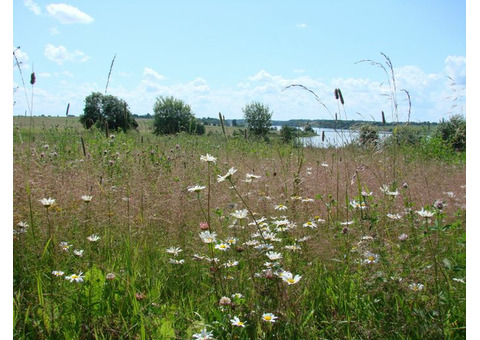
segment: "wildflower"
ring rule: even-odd
[[[238,261],[228,260],[227,262],[222,265],[227,268],[231,267],[234,267],[238,265],[239,263]]]
[[[223,296],[224,297],[221,297],[219,301],[219,305],[223,306],[227,305],[230,305],[231,303],[231,299],[227,297]]]
[[[83,257],[83,254],[84,250],[74,250],[73,253],[78,256],[81,257]]]
[[[60,247],[63,249],[61,250],[68,251],[71,246],[72,245],[70,245],[66,242],[60,242]]]
[[[270,244],[260,244],[254,247],[255,249],[260,251],[265,250],[270,250],[274,248],[274,246]]]
[[[395,214],[387,213],[387,215],[386,216],[391,219],[394,220],[399,220],[403,217],[399,214]]]
[[[273,261],[282,259],[282,254],[280,253],[269,251],[271,252],[266,253],[266,255],[269,259]]]
[[[283,211],[288,209],[287,206],[286,206],[282,204],[278,204],[280,205],[275,205],[274,209],[276,210]]]
[[[398,239],[401,241],[405,241],[408,237],[408,235],[404,233],[400,235],[399,234]]]
[[[188,190],[190,192],[197,192],[197,193],[205,189],[207,187],[203,186],[196,185],[192,187],[189,187]]]
[[[200,230],[206,231],[204,230],[209,230],[209,226],[208,222],[200,222],[199,225]]]
[[[214,243],[216,240],[217,233],[211,233],[208,231],[204,231],[199,234],[200,238],[202,239],[204,243]]]
[[[434,216],[434,213],[430,211],[426,210],[425,211],[423,207],[420,211],[417,211],[418,214],[422,217],[426,218],[430,218]]]
[[[363,210],[367,208],[367,207],[364,202],[361,202],[361,203],[355,200],[352,200],[350,203],[350,204],[353,208],[354,209],[359,209]]]
[[[86,203],[92,202],[91,201],[93,197],[94,196],[84,195],[80,197],[82,198],[82,200]]]
[[[234,245],[237,243],[237,238],[233,237],[228,237],[225,241],[227,244]]]
[[[234,326],[241,327],[245,327],[245,325],[246,323],[239,320],[239,319],[236,315],[234,318],[230,320],[231,324]]]
[[[70,282],[74,282],[72,281],[79,282],[83,282],[83,278],[86,277],[82,275],[82,272],[78,273],[80,274],[72,274],[69,276],[65,276],[65,279],[70,280]]]
[[[221,243],[216,245],[215,244],[215,249],[218,249],[224,251],[228,250],[230,247],[230,245],[225,243]]]
[[[452,278],[452,280],[458,282],[466,284],[464,283],[466,283],[464,279],[456,278]]]
[[[193,338],[195,339],[202,340],[206,340],[215,339],[213,338],[213,334],[211,331],[207,331],[206,328],[202,328],[204,329],[199,333],[193,334]]]
[[[320,165],[323,167],[328,167],[329,165],[325,162],[324,162]]]
[[[341,225],[344,226],[352,225],[354,222],[355,221],[346,221],[344,222],[340,222]]]
[[[106,275],[106,279],[112,281],[110,280],[114,280],[116,276],[115,275],[114,273],[107,273]]]
[[[301,202],[304,203],[309,203],[314,202],[314,199],[312,198],[305,198],[301,199]]]
[[[96,242],[101,239],[100,238],[98,235],[94,234],[93,234],[87,237],[88,242],[89,241],[92,242]]]
[[[317,228],[317,224],[311,221],[307,221],[307,222],[303,224],[303,227],[307,228],[311,228],[312,229]]]
[[[298,275],[293,276],[292,272],[284,271],[279,274],[279,275],[282,279],[282,280],[290,285],[295,284],[301,279],[301,276],[297,274]]]
[[[248,174],[247,172],[246,176],[246,180],[244,181],[250,181],[254,179],[258,179],[262,177],[257,175],[252,174]]]
[[[373,263],[377,263],[379,261],[379,257],[381,257],[377,254],[372,253],[368,251],[364,253],[365,259],[364,258],[363,263],[369,264]]]
[[[180,265],[180,264],[184,264],[185,260],[183,259],[179,260],[173,259],[169,259],[169,263]]]
[[[263,321],[267,322],[274,323],[277,318],[279,318],[274,315],[275,314],[269,313],[263,313],[262,318]]]
[[[245,242],[242,244],[249,246],[256,246],[260,243],[259,242],[258,240],[250,240]]]
[[[27,222],[21,221],[18,223],[17,222],[17,226],[21,228],[28,228],[29,226]]]
[[[305,242],[311,238],[311,236],[305,236],[297,240],[298,244],[299,243]]]
[[[59,277],[60,276],[64,275],[64,273],[65,272],[61,271],[54,270],[53,272],[52,270],[52,275]]]
[[[13,234],[15,235],[25,233],[27,232],[28,224],[25,222],[22,221],[17,224],[17,226],[18,228],[13,230]]]
[[[181,248],[177,247],[169,247],[171,248],[167,248],[166,251],[167,253],[172,254],[175,256],[178,256],[180,252],[184,251]]]
[[[246,209],[242,209],[244,210],[236,210],[235,212],[231,213],[231,217],[232,216],[238,219],[244,219],[246,218],[248,214],[248,210]]]
[[[200,156],[200,160],[204,162],[211,162],[216,163],[217,158],[213,157],[215,156],[209,155],[208,153],[204,156]]]
[[[44,198],[38,201],[40,201],[40,202],[44,207],[48,209],[50,207],[55,203],[55,199],[51,198]]]
[[[424,289],[424,285],[419,283],[411,283],[409,286],[410,289],[414,291],[419,291],[423,289]]]
[[[230,179],[232,175],[236,173],[237,170],[233,167],[229,169],[226,175],[223,176],[217,175],[217,180],[218,182],[222,182],[226,180],[226,179]]]
[[[372,192],[368,192],[364,190],[361,192],[362,197],[368,197],[372,196]]]
[[[390,191],[389,187],[387,185],[383,185],[380,189],[383,193],[389,196],[394,196],[394,197],[398,195],[400,193],[396,190],[394,191]]]
[[[243,298],[243,294],[239,293],[235,293],[230,296],[235,299],[239,299]]]
[[[439,210],[442,210],[446,204],[441,200],[436,200],[433,205],[434,205],[435,208]]]
[[[450,192],[442,192],[450,198],[455,198],[456,196],[454,192],[448,191]]]
[[[368,235],[364,236],[360,239],[363,241],[372,241],[373,239],[373,237]]]

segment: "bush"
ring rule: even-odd
[[[246,121],[248,127],[249,133],[253,135],[258,136],[266,137],[271,125],[271,121],[272,113],[268,107],[268,106],[258,102],[253,102],[245,106],[242,110],[244,113],[244,117]]]
[[[441,138],[447,145],[451,146],[454,150],[462,152],[466,150],[466,120],[462,116],[458,115],[453,115],[449,121],[443,121],[438,125],[435,136]]]
[[[285,125],[284,124],[281,128],[280,133],[281,138],[284,143],[289,143],[293,141],[296,136],[296,129],[292,127]]]
[[[377,128],[371,125],[365,124],[367,125],[362,125],[359,130],[359,143],[364,146],[366,146],[377,143],[379,138]]]
[[[395,143],[399,146],[415,146],[419,145],[422,139],[422,135],[420,133],[419,129],[409,126],[396,126],[392,135],[388,136],[385,141],[387,144],[391,144]]]
[[[132,128],[137,128],[138,124],[131,113],[126,102],[112,95],[103,95],[99,92],[94,92],[85,98],[84,114],[80,115],[80,122],[87,130],[93,126],[103,129],[106,122],[108,125],[108,129],[113,130],[121,129],[126,131]]]
[[[190,133],[194,133],[201,130],[193,113],[190,106],[181,100],[170,97],[158,97],[153,107],[154,115],[154,129],[153,133],[158,135],[163,134],[174,134],[183,131]],[[202,123],[203,133],[205,128]]]

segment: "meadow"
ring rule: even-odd
[[[158,136],[151,134],[148,121],[139,122],[140,130],[109,135],[97,130],[84,130],[75,118],[13,118],[13,338],[18,339],[432,339],[461,339],[466,337],[466,163],[432,156],[428,148],[346,146],[341,148],[315,148],[244,139],[213,129],[203,136],[186,135]]]

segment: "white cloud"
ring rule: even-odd
[[[156,81],[165,80],[166,78],[165,76],[160,74],[151,68],[145,67],[143,73],[144,76],[148,79],[154,80]]]
[[[448,56],[445,61],[445,71],[447,75],[451,77],[457,85],[466,85],[466,57],[456,56]]]
[[[36,3],[31,0],[24,0],[24,5],[36,15],[40,15],[41,13],[41,8]]]
[[[77,50],[73,52],[69,52],[65,46],[61,45],[57,47],[51,44],[47,44],[45,48],[44,55],[50,60],[60,65],[67,61],[72,62],[84,62],[90,58],[82,52]]]
[[[305,29],[307,26],[308,25],[304,23],[301,23],[296,25],[298,27],[296,28]]]
[[[48,13],[53,17],[58,20],[63,24],[72,24],[77,23],[88,24],[94,21],[94,18],[75,7],[70,5],[61,3],[55,4],[50,4],[46,6]]]
[[[60,33],[60,31],[55,27],[51,27],[49,30],[50,34],[53,35],[59,35]]]

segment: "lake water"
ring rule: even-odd
[[[322,128],[313,128],[317,135],[312,137],[303,137],[299,139],[303,144],[305,146],[322,148],[331,146],[336,147],[341,147],[346,145],[358,139],[359,133],[353,130],[349,130]],[[391,132],[379,131],[379,138],[381,139],[391,134]],[[322,143],[322,133],[324,133],[325,137]],[[275,126],[279,131],[282,127]]]

